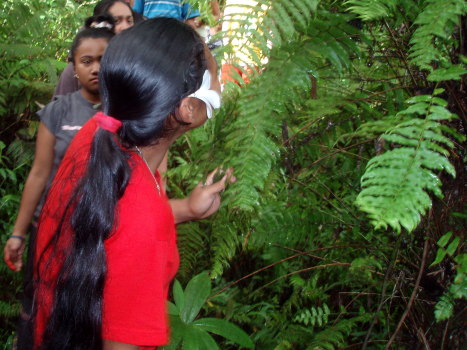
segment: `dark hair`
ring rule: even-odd
[[[114,37],[107,48],[101,63],[100,86],[104,112],[121,121],[123,125],[118,132],[119,142],[113,133],[100,128],[95,133],[91,146],[87,165],[73,192],[51,242],[51,247],[71,226],[73,237],[59,274],[55,291],[54,303],[40,350],[88,350],[101,349],[102,301],[106,270],[106,258],[104,242],[110,235],[118,220],[116,209],[117,203],[124,193],[131,175],[131,167],[129,163],[130,147],[154,144],[164,134],[166,117],[175,114],[181,100],[199,88],[206,65],[202,41],[193,29],[176,19],[156,18],[142,22]],[[61,189],[52,187],[50,195],[58,193]],[[69,166],[77,167],[71,161]]]
[[[113,29],[115,21],[111,16],[107,15],[101,15],[97,16],[93,16],[86,19],[85,23],[85,27],[78,32],[73,41],[70,50],[68,58],[69,62],[75,63],[74,57],[77,49],[81,44],[82,40],[90,38],[97,39],[106,39],[108,42],[115,35]],[[94,23],[105,23],[109,24],[113,28],[95,28],[90,26]]]
[[[133,11],[131,7],[128,3],[123,0],[102,0],[96,4],[94,8],[93,13],[94,16],[109,13],[110,6],[111,7],[116,3],[118,2],[126,5],[130,10],[133,14]]]
[[[99,2],[98,2],[94,8],[93,13],[93,15],[98,15],[106,13],[109,13],[109,9],[117,2],[125,4],[130,10],[134,20],[136,24],[143,20],[143,17],[133,10],[129,4],[123,0],[103,0]]]

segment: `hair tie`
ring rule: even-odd
[[[116,119],[101,112],[99,112],[94,115],[93,119],[95,119],[99,127],[112,133],[114,133],[122,126],[122,122],[121,121]]]
[[[113,25],[105,21],[100,22],[94,21],[90,24],[90,28],[96,28],[98,29],[102,28],[106,28],[110,30],[113,30]]]

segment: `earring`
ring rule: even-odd
[[[79,79],[79,76],[76,74],[74,74],[74,77],[77,79]]]

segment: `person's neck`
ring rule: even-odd
[[[94,94],[88,91],[81,87],[80,92],[83,97],[84,98],[93,104],[99,104],[101,103],[100,96],[97,92],[97,94]]]
[[[143,157],[150,169],[152,173],[155,173],[156,169],[158,169],[165,155],[169,149],[172,142],[170,139],[165,138],[158,141],[156,145],[141,147],[139,148],[141,152]]]
[[[151,171],[154,173],[158,168],[173,142],[179,137],[184,134],[187,130],[179,125],[178,122],[174,122],[171,117],[169,117],[168,124],[167,128],[174,130],[171,135],[165,137],[158,140],[157,144],[150,146],[140,147],[141,152]]]

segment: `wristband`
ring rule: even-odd
[[[26,240],[26,238],[22,236],[16,235],[12,235],[8,238],[16,238],[21,240],[24,241]]]

